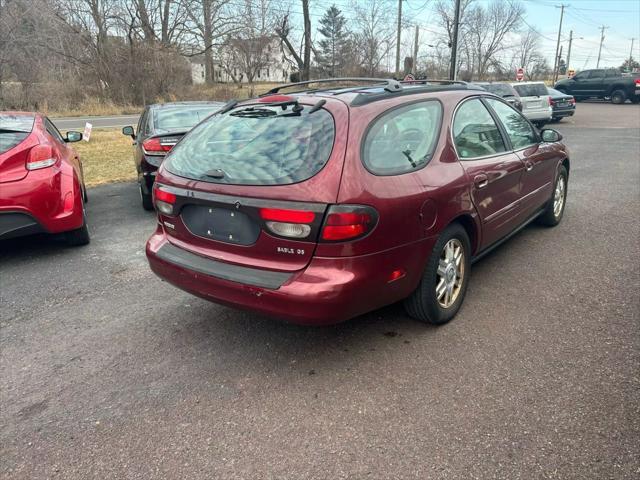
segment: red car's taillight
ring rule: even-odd
[[[160,138],[153,137],[144,141],[142,145],[145,154],[149,155],[162,156],[166,155],[166,153],[170,151],[175,144],[176,143],[163,143]]]
[[[35,170],[53,166],[57,161],[56,155],[51,146],[47,145],[35,145],[30,151],[27,159],[26,166],[26,170]]]
[[[261,208],[260,214],[266,225],[272,232],[278,235],[291,238],[307,238],[311,231],[311,224],[315,218],[315,213],[308,211]]]
[[[161,213],[168,215],[173,215],[173,208],[176,201],[176,195],[163,189],[155,183],[153,191],[154,202],[157,210]]]
[[[377,222],[378,216],[376,211],[371,207],[352,205],[338,205],[330,207],[325,220],[321,235],[321,239],[328,242],[353,240],[363,237],[373,230]]]

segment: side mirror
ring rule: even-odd
[[[541,135],[543,142],[548,143],[552,143],[561,141],[563,137],[562,136],[558,131],[551,129],[544,129],[541,131]]]
[[[83,134],[80,132],[74,131],[68,131],[66,135],[65,142],[70,143],[77,142],[83,139]]]
[[[134,129],[132,126],[126,126],[122,128],[122,131],[123,135],[128,136],[135,140],[136,137]]]

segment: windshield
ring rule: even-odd
[[[310,106],[300,111],[291,106],[287,107],[254,105],[240,107],[228,113],[213,116],[192,130],[171,152],[165,161],[165,166],[170,173],[189,178],[220,183],[254,185],[279,185],[295,183],[310,178],[320,171],[328,160],[332,150],[335,130],[332,116],[325,109],[310,113]]]
[[[32,115],[22,115],[0,114],[0,153],[3,153],[11,149],[23,141],[31,132],[33,127],[35,117]]]
[[[220,109],[220,105],[200,105],[196,106],[163,107],[153,111],[153,122],[155,130],[163,130],[167,131],[184,129],[186,130],[190,129],[211,114]]]
[[[516,96],[515,92],[508,86],[503,84],[487,84],[482,86],[484,89],[490,92],[503,97],[512,96]]]
[[[537,83],[533,84],[529,84],[513,85],[514,88],[518,93],[521,97],[544,96],[548,95],[547,87],[542,83]]]

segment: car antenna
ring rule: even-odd
[[[226,113],[235,107],[238,103],[238,101],[234,99],[232,99],[223,106],[217,113],[218,114],[222,114]]]
[[[326,101],[327,100],[323,99],[319,101],[309,110],[309,112],[307,113],[311,114],[319,110],[326,104]]]

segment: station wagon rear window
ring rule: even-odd
[[[252,105],[239,107],[229,112],[213,116],[193,129],[173,150],[165,161],[165,167],[169,172],[187,178],[219,183],[243,185],[282,185],[296,183],[309,179],[319,172],[328,161],[333,147],[335,132],[333,117],[324,109],[309,113],[312,107],[306,106],[300,111],[292,105],[284,106]]]
[[[19,144],[31,133],[35,118],[33,115],[22,115],[0,114],[0,153],[3,153],[11,149]]]
[[[155,130],[163,130],[167,131],[183,129],[189,129],[193,127],[220,108],[216,105],[206,106],[208,105],[196,106],[198,107],[190,106],[186,107],[184,106],[173,108],[162,108],[153,111],[153,119]]]

